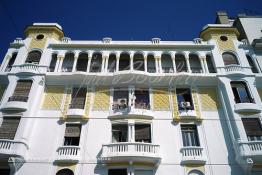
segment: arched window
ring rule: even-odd
[[[59,170],[56,174],[57,175],[74,175],[74,172],[72,170],[68,169],[63,169]]]
[[[156,72],[156,68],[154,55],[150,54],[147,56],[147,71],[150,73],[155,73]]]
[[[86,53],[80,53],[78,58],[77,61],[76,67],[76,71],[81,71],[85,72],[87,71],[88,59],[88,54]]]
[[[133,59],[133,64],[134,70],[142,71],[146,70],[144,68],[144,58],[143,54],[139,53],[135,53]]]
[[[222,54],[223,59],[224,63],[225,66],[230,65],[238,65],[239,64],[237,58],[234,54],[229,52],[226,52]]]
[[[7,72],[11,71],[12,66],[14,63],[17,56],[17,52],[15,52],[11,55],[13,56],[11,57],[5,70]]]
[[[116,55],[115,54],[111,54],[109,55],[108,66],[108,72],[115,72],[116,70],[116,63],[117,59],[116,61]]]
[[[27,63],[39,64],[41,56],[42,53],[40,51],[36,50],[29,52],[27,57],[26,62]]]
[[[259,73],[259,72],[255,64],[254,63],[255,59],[254,61],[249,55],[246,55],[248,61],[250,66],[253,73]]]
[[[206,55],[206,60],[208,68],[209,73],[216,73],[216,69],[215,69],[211,55]]]
[[[181,54],[176,54],[175,58],[176,68],[177,72],[187,72],[188,70],[186,62],[185,56]]]
[[[193,170],[189,172],[188,175],[204,175],[201,171],[197,170]]]
[[[234,96],[235,102],[238,103],[254,103],[254,101],[245,82],[237,81],[233,81],[230,83],[231,85]]]
[[[49,68],[49,72],[54,72],[57,60],[57,55],[55,52],[53,55],[52,53],[52,57],[51,62]]]
[[[161,57],[161,61],[162,69],[163,73],[173,73],[174,71],[172,59],[170,55],[168,54],[162,54]]]
[[[189,54],[189,58],[190,66],[192,73],[203,73],[203,72],[200,61],[198,55],[194,54]]]
[[[119,65],[119,71],[130,70],[130,55],[127,53],[122,53],[120,54]]]
[[[72,72],[74,60],[74,53],[67,53],[65,56],[64,60],[63,61],[62,68],[62,72]]]
[[[92,58],[90,68],[90,72],[101,72],[102,64],[102,54],[100,53],[94,53],[92,56]]]

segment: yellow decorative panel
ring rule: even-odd
[[[262,88],[257,88],[257,90],[261,100],[262,102]]]
[[[108,110],[109,108],[109,99],[110,101],[109,97],[110,97],[109,89],[103,88],[98,88],[100,89],[96,89],[95,97],[94,99],[93,110]]]
[[[0,86],[0,101],[1,101],[6,88],[5,86]]]
[[[32,48],[36,48],[43,49],[44,48],[47,40],[49,38],[59,39],[59,35],[53,31],[51,30],[35,30],[29,33],[28,37],[32,38],[32,39],[29,46],[29,50],[34,49]],[[44,38],[40,40],[36,39],[36,36],[40,34],[43,34],[44,36]]]
[[[199,108],[198,100],[197,93],[195,89],[192,89],[191,91],[194,105],[194,109],[196,113],[197,117],[197,119],[201,119],[201,116]]]
[[[173,106],[173,119],[175,120],[179,120],[179,115],[178,108],[177,97],[175,88],[172,92]]]
[[[170,108],[169,98],[168,91],[167,89],[154,89],[153,92],[153,109],[156,110],[169,110]]]
[[[44,95],[44,101],[42,107],[42,109],[48,109],[46,110],[53,109],[59,110],[60,109],[63,98],[64,88],[63,86],[50,86],[46,88],[46,91]]]
[[[201,87],[203,88],[199,88],[199,93],[201,102],[201,106],[202,110],[218,110],[220,108],[220,104],[219,102],[217,93],[216,88],[212,88],[204,87],[206,88]]]
[[[64,119],[66,118],[67,110],[68,112],[69,105],[71,102],[71,98],[72,88],[67,88],[66,93],[65,101],[64,102],[64,106],[63,106],[61,118]]]
[[[85,114],[84,119],[88,119],[89,117],[90,105],[91,97],[91,93],[87,91],[86,95],[85,108]]]
[[[215,39],[219,48],[220,53],[221,53],[227,50],[235,51],[236,50],[234,45],[233,40],[237,40],[237,38],[235,34],[214,34],[213,33],[212,38]],[[221,35],[229,37],[228,38],[228,40],[226,41],[222,41],[220,38],[220,36],[223,36]]]
[[[205,173],[205,167],[202,165],[198,166],[200,165],[196,165],[192,164],[193,165],[187,165],[185,166],[186,174],[189,174],[191,171],[196,170],[197,170],[203,173],[204,175]]]

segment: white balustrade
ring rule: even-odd
[[[78,146],[62,146],[60,147],[59,147],[57,151],[58,153],[57,161],[79,161],[80,157],[80,147]]]
[[[239,65],[229,65],[225,66],[225,71],[228,72],[242,72],[243,70],[243,68]]]
[[[12,140],[6,139],[0,139],[0,154],[15,155],[19,156],[24,157],[25,154],[27,149],[28,149],[28,145],[25,143],[21,141]]]
[[[103,157],[107,157],[128,156],[139,156],[144,157],[142,156],[153,157],[159,157],[159,145],[155,145],[150,143],[129,142],[125,142],[121,143],[115,143],[104,145],[103,146]]]
[[[27,63],[20,65],[13,65],[12,68],[13,66],[12,72],[15,73],[28,73],[41,74],[45,72],[46,72],[47,68],[47,66],[41,66],[37,64]]]
[[[185,163],[204,163],[206,161],[205,157],[203,153],[203,149],[204,148],[195,146],[191,146],[189,147],[184,147],[181,149],[182,157],[182,162]]]
[[[252,155],[262,155],[262,141],[250,141],[248,142],[239,142],[240,146],[239,144],[241,152],[241,153],[247,155],[251,156]]]

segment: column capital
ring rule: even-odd
[[[57,58],[58,60],[62,60],[66,57],[63,55],[58,55]]]

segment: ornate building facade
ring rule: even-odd
[[[225,12],[219,12],[215,24],[207,24],[200,33],[200,37],[190,41],[163,41],[159,38],[154,38],[150,41],[115,41],[110,38],[104,38],[100,41],[78,41],[65,37],[61,26],[55,23],[35,23],[25,28],[25,39],[17,38],[11,43],[0,69],[0,174],[29,175],[33,174],[48,175],[160,175],[218,175],[222,174],[243,175],[248,174],[257,175],[262,173],[262,134],[261,121],[262,99],[262,56],[261,34],[262,17],[239,16],[229,20]]]

